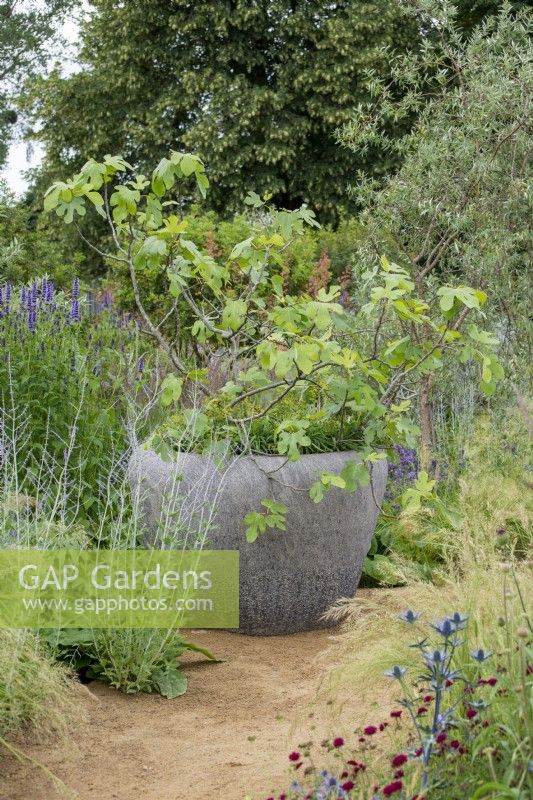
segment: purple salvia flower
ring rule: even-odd
[[[80,322],[80,312],[79,301],[74,298],[72,300],[70,312],[69,316],[69,320],[74,323]]]
[[[48,280],[44,278],[41,285],[41,293],[42,301],[46,304],[50,304],[53,298],[54,292],[54,287],[53,282]]]
[[[28,316],[28,328],[30,332],[34,332],[36,325],[37,313],[35,308],[31,308],[29,311]]]
[[[74,280],[72,290],[72,301],[80,299],[79,298],[79,279],[76,277]]]

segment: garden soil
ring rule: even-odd
[[[45,765],[73,791],[70,796],[85,800],[242,800],[247,797],[262,800],[277,788],[276,798],[288,782],[288,753],[302,741],[321,741],[325,736],[348,735],[364,720],[370,707],[355,690],[340,708],[328,691],[328,675],[335,664],[335,630],[272,637],[248,637],[222,631],[191,631],[190,639],[211,649],[224,662],[211,665],[192,652],[182,659],[189,682],[187,694],[172,701],[155,695],[126,696],[97,681],[79,689],[79,720],[69,727],[68,742],[17,742],[31,758]],[[5,753],[0,755],[0,800],[60,800],[63,796],[38,766]]]

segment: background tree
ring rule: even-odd
[[[0,3],[0,167],[5,160],[12,129],[17,120],[17,115],[14,100],[20,91],[21,81],[24,81],[43,66],[49,53],[49,47],[56,37],[62,16],[67,9],[75,4],[75,0],[49,0],[45,3],[25,2],[18,0]]]
[[[471,33],[475,27],[483,22],[490,16],[498,13],[506,4],[501,0],[455,0],[454,4],[458,11],[457,21],[458,28],[467,33]],[[514,0],[514,2],[506,3],[510,8],[513,12],[529,8],[531,4],[530,0]]]
[[[524,380],[524,364],[531,363],[530,288],[531,246],[529,223],[531,215],[531,120],[532,53],[530,16],[524,13],[515,18],[509,9],[477,29],[465,45],[453,5],[446,2],[426,2],[426,27],[437,27],[436,46],[429,44],[418,57],[399,58],[392,67],[393,84],[408,87],[400,103],[385,83],[375,82],[373,107],[363,108],[343,132],[342,139],[357,155],[368,147],[380,147],[397,152],[403,166],[380,186],[363,181],[359,187],[366,211],[361,221],[366,225],[367,237],[359,252],[360,263],[374,269],[377,253],[385,252],[411,271],[421,297],[429,301],[434,295],[436,282],[462,280],[488,292],[493,304],[509,375],[516,380]],[[422,384],[420,400],[423,458],[432,450],[431,394],[433,377],[428,375]],[[404,138],[393,140],[385,134],[392,120],[400,120],[425,104],[414,129]],[[451,294],[441,302],[454,305]]]
[[[46,149],[46,175],[67,174],[82,165],[88,152],[96,156],[119,151],[137,168],[144,170],[172,147],[197,151],[207,163],[214,190],[209,201],[217,211],[227,213],[239,208],[248,189],[271,194],[277,204],[292,208],[312,199],[321,221],[335,220],[349,204],[346,186],[353,169],[353,156],[337,146],[335,130],[349,119],[350,110],[368,97],[367,69],[384,76],[388,70],[384,46],[402,50],[418,41],[417,22],[401,14],[399,4],[390,0],[339,0],[331,4],[316,0],[266,0],[222,2],[203,0],[155,0],[149,3],[137,0],[119,4],[110,0],[94,0],[81,28],[81,71],[63,78],[58,70],[34,85],[33,114]],[[391,167],[389,155],[362,154],[359,167],[379,174]]]

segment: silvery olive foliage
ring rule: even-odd
[[[520,362],[531,350],[529,272],[531,264],[530,222],[531,216],[531,184],[533,48],[531,42],[531,13],[524,10],[516,14],[509,3],[465,38],[456,4],[443,0],[407,0],[403,12],[418,19],[427,34],[420,49],[393,59],[390,80],[375,78],[371,86],[372,100],[358,109],[339,137],[356,155],[371,149],[390,151],[402,166],[378,184],[358,175],[357,192],[365,211],[361,219],[368,235],[357,254],[362,267],[373,264],[376,252],[384,252],[410,271],[422,297],[431,296],[443,280],[462,280],[487,291],[491,297],[491,318],[506,346],[506,355],[516,372],[521,371]],[[388,134],[416,115],[416,122],[403,138]]]
[[[256,212],[257,223],[252,236],[236,244],[228,258],[220,260],[187,240],[186,222],[176,212],[175,191],[188,192],[192,181],[204,196],[209,186],[204,164],[197,156],[173,151],[157,165],[150,178],[135,174],[123,158],[107,156],[101,162],[90,159],[73,179],[53,184],[45,196],[45,208],[80,229],[87,210],[94,210],[107,221],[115,246],[101,257],[127,265],[143,329],[168,355],[175,371],[163,383],[162,403],[169,408],[169,425],[151,441],[163,452],[173,428],[185,423],[195,431],[197,447],[216,436],[242,451],[250,451],[249,431],[259,420],[268,420],[289,398],[294,401],[272,432],[276,452],[293,462],[313,444],[309,435],[311,421],[335,421],[339,429],[351,429],[359,441],[358,460],[349,460],[340,474],[322,472],[308,491],[316,503],[333,487],[350,491],[369,484],[372,462],[386,457],[387,449],[398,443],[413,444],[418,433],[410,418],[411,401],[421,377],[436,372],[448,358],[478,363],[482,390],[491,393],[503,372],[494,352],[496,339],[479,326],[487,294],[459,283],[441,285],[427,301],[421,298],[409,270],[381,256],[363,278],[366,300],[356,312],[349,312],[340,302],[340,287],[321,289],[316,296],[287,294],[283,282],[284,253],[294,239],[302,236],[306,226],[317,226],[313,212],[305,206],[293,211],[275,209],[253,192],[245,200]],[[144,306],[138,279],[144,269],[155,267],[168,275],[173,305],[161,320],[150,317]],[[252,541],[268,527],[282,527],[286,507],[265,500],[264,509],[247,515],[247,536]],[[423,470],[404,496],[405,507],[416,509],[432,492],[434,483]],[[185,352],[180,342],[182,313],[192,314],[193,346]],[[175,337],[162,333],[162,324],[173,314]],[[215,387],[209,377],[215,363],[220,380]],[[386,324],[394,323],[394,336],[385,335]],[[171,411],[183,404],[177,417]]]

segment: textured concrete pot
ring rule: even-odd
[[[129,468],[130,484],[138,490],[149,542],[155,538],[164,498],[176,492],[183,498],[182,508],[197,513],[208,504],[215,508],[214,518],[215,528],[209,533],[207,548],[240,550],[240,632],[254,635],[285,634],[325,627],[330,624],[322,619],[324,612],[340,598],[354,596],[377,520],[376,502],[380,504],[384,495],[387,472],[386,461],[377,462],[372,469],[373,496],[369,487],[350,494],[335,488],[329,491],[321,503],[315,504],[309,499],[307,491],[321,471],[340,472],[345,462],[356,458],[351,452],[305,455],[296,462],[284,464],[286,458],[273,456],[244,456],[233,460],[220,471],[208,458],[194,454],[180,454],[174,463],[163,462],[155,452],[139,448],[134,452]],[[269,530],[251,545],[245,540],[243,518],[251,510],[261,510],[260,501],[265,498],[274,499],[288,506],[287,531]]]

